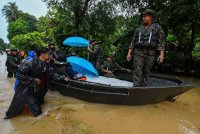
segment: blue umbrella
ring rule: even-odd
[[[88,47],[89,45],[89,41],[81,37],[70,37],[66,39],[65,39],[63,43],[65,45],[71,46],[74,47]]]
[[[88,61],[82,58],[76,57],[77,56],[72,56],[67,58],[67,62],[69,62],[72,66],[73,70],[79,73],[79,74],[83,74],[87,76],[91,76],[98,77],[98,74],[96,70],[92,64]]]

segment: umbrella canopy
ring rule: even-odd
[[[71,46],[74,47],[88,47],[89,45],[89,41],[81,37],[70,37],[66,39],[65,39],[63,43],[65,45]]]
[[[96,70],[92,64],[88,61],[82,58],[76,57],[77,56],[72,56],[67,58],[67,62],[69,62],[72,66],[74,71],[78,72],[79,74],[83,74],[87,76],[99,77],[98,76],[98,74]]]

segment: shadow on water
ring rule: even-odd
[[[13,90],[14,79],[8,79],[6,76],[5,64],[6,56],[4,55],[0,57],[0,126],[0,134],[33,134],[37,133],[48,134],[94,134],[92,133],[99,134],[200,134],[200,100],[199,102],[200,94],[200,85],[176,98],[174,103],[169,102],[140,106],[123,106],[89,103],[72,98],[60,95],[57,91],[49,91],[45,99],[46,103],[42,106],[43,114],[35,119],[26,107],[23,114],[10,120],[3,120],[4,114],[8,107],[14,93]],[[191,78],[184,77],[184,79],[194,83],[199,84],[200,80]]]

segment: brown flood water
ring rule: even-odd
[[[111,105],[91,103],[86,102],[73,98],[63,96],[56,92],[49,91],[45,98],[46,102],[42,107],[44,113],[35,119],[30,112],[26,108],[23,114],[10,120],[4,120],[3,117],[10,103],[14,93],[13,90],[14,78],[10,79],[6,77],[7,73],[5,69],[5,62],[6,56],[0,56],[0,134],[200,134],[200,80],[191,78],[183,78],[197,84],[198,86],[190,91],[179,96],[175,102],[165,102],[141,106],[129,106]]]

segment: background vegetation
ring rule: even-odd
[[[10,42],[9,47],[16,47],[20,49],[28,50],[35,46],[45,45],[49,42],[55,42],[57,46],[61,46],[64,39],[70,36],[81,36],[88,39],[95,39],[101,41],[106,54],[115,54],[117,59],[122,65],[127,67],[132,65],[127,63],[125,59],[127,52],[128,46],[130,43],[135,28],[140,25],[141,19],[140,13],[147,8],[149,8],[155,11],[155,16],[154,21],[160,23],[164,29],[166,36],[166,40],[168,44],[166,47],[166,59],[164,64],[156,67],[163,71],[172,71],[190,73],[198,73],[199,68],[200,44],[200,0],[155,0],[153,1],[147,0],[142,1],[140,0],[64,0],[54,1],[56,0],[43,0],[46,4],[49,10],[45,17],[44,15],[37,20],[35,16],[25,13],[18,8],[15,3],[9,3],[3,7],[2,12],[6,18],[8,23],[8,38]],[[3,41],[0,40],[0,50],[6,49]],[[81,56],[87,53],[83,49],[77,51]]]

